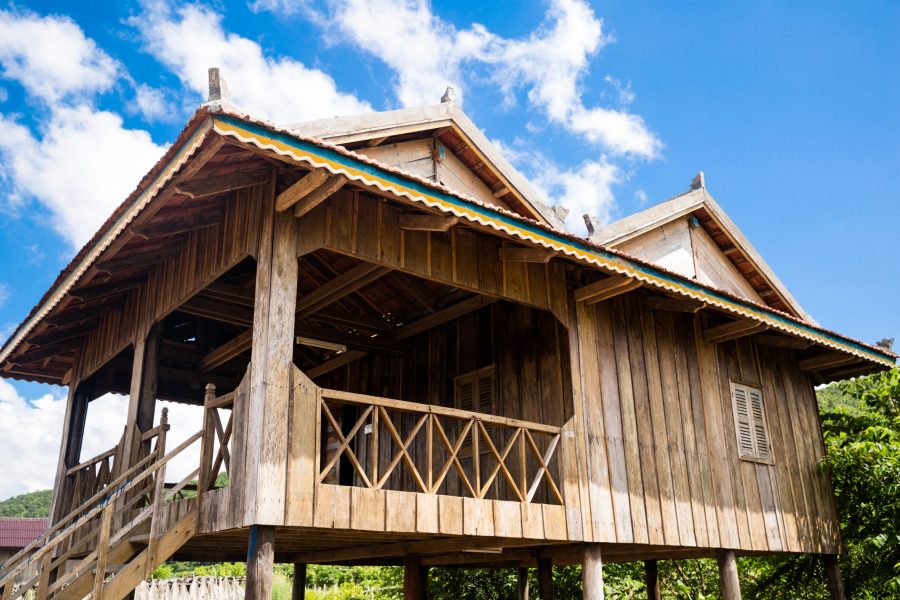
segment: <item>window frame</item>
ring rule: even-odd
[[[775,465],[774,452],[766,407],[766,400],[761,387],[744,383],[740,381],[730,380],[730,394],[736,446],[738,458],[745,461],[768,465]],[[741,425],[738,410],[737,390],[742,388],[747,399],[748,417],[753,448],[753,454],[744,454],[742,450],[741,437]],[[751,402],[751,392],[755,392],[760,399],[761,411],[761,423],[766,439],[766,446],[767,457],[760,455],[756,427],[758,420],[754,417]]]

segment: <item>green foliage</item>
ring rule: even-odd
[[[52,499],[52,490],[41,490],[16,496],[0,502],[0,517],[39,518],[45,518],[49,516]]]

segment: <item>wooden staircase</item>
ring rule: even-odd
[[[113,479],[50,528],[47,533],[0,566],[0,600],[16,600],[33,590],[35,600],[81,600],[87,597],[97,600],[119,600],[125,597],[196,533],[198,522],[197,499],[179,500],[190,503],[189,509],[170,523],[167,508],[177,495],[198,476],[199,467],[170,489],[165,484],[166,464],[202,438],[202,431],[196,433],[170,452],[165,452],[166,433],[169,429],[167,410],[164,409],[159,426],[141,435],[140,443],[147,448],[147,455],[126,471]],[[149,448],[155,438],[155,447]]]

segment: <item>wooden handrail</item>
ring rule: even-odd
[[[435,405],[426,404],[328,389],[321,389],[322,399],[331,399],[343,402],[364,405],[372,405],[402,411],[437,415],[468,420],[475,420],[498,425],[515,428],[524,428],[551,435],[560,434],[561,427],[526,421],[513,418],[470,411]]]
[[[499,478],[509,483],[509,488],[519,502],[533,502],[541,483],[546,483],[548,496],[564,505],[564,499],[551,471],[551,461],[558,449],[562,428],[513,418],[444,407],[322,388],[319,403],[323,425],[334,435],[337,446],[329,454],[320,456],[317,481],[322,484],[344,456],[362,488],[383,489],[401,463],[405,464],[417,490],[429,494],[437,494],[452,469],[459,475],[460,483],[472,498],[484,499]],[[349,422],[341,423],[329,403],[358,405],[359,409]],[[383,466],[379,456],[379,433],[382,429],[387,433],[393,456]],[[409,448],[424,430],[424,464],[416,464],[422,457],[415,457]],[[389,411],[412,414],[414,418],[402,429],[395,422]],[[464,468],[460,451],[468,443],[471,448],[471,473]],[[441,423],[442,418],[459,422],[459,431],[452,441],[447,433],[452,431]],[[482,452],[495,462],[486,473],[482,473]],[[535,440],[536,435],[548,437],[546,450],[541,450]],[[362,462],[356,454],[362,445],[367,448],[368,460]],[[510,435],[494,440],[495,428],[505,431]],[[434,464],[435,451],[444,454],[439,465]],[[370,438],[361,443],[359,433],[364,430]]]
[[[83,469],[98,463],[106,458],[113,456],[117,452],[118,446],[112,448],[99,454],[98,455],[67,469],[66,476],[70,476]]]
[[[192,435],[178,446],[126,483],[126,480],[148,464],[155,457],[152,453],[140,461],[62,519],[42,536],[24,548],[5,563],[12,566],[0,580],[0,589],[19,572],[24,564],[29,564],[56,548],[70,533],[76,530],[102,511],[106,505],[130,491],[166,464],[185,449],[201,438],[202,430]],[[86,507],[96,503],[101,502],[83,514]],[[30,553],[27,561],[22,563],[21,558]],[[83,513],[74,523],[68,523]],[[50,540],[52,534],[57,535]]]

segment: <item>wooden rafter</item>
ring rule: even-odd
[[[179,311],[196,316],[211,319],[230,324],[247,327],[252,326],[253,322],[253,313],[245,307],[212,300],[205,297],[193,297],[178,308]]]
[[[609,299],[619,295],[636,289],[642,285],[641,281],[628,277],[614,275],[596,282],[586,285],[575,290],[575,300],[589,305]]]
[[[314,313],[323,308],[334,303],[349,294],[385,275],[390,269],[370,263],[362,263],[322,285],[315,290],[302,296],[297,303],[296,311],[299,316],[303,316]]]
[[[650,309],[664,311],[675,312],[696,313],[703,309],[706,305],[702,302],[690,299],[682,299],[658,296],[651,296],[646,299],[646,304]]]
[[[72,291],[70,295],[82,301],[88,301],[112,296],[140,286],[146,283],[148,278],[146,273],[141,273],[116,280],[115,280],[83,286]]]
[[[499,259],[504,262],[546,263],[547,263],[557,254],[553,251],[542,248],[505,246],[499,249]]]
[[[97,262],[95,266],[97,270],[111,274],[128,272],[146,268],[164,262],[181,251],[181,242],[170,244],[151,250],[124,256],[115,256],[111,258]]]
[[[252,347],[252,329],[249,329],[231,340],[213,350],[207,354],[198,362],[196,366],[200,371],[207,372],[212,370],[224,364],[248,350]]]
[[[458,217],[448,215],[425,213],[404,213],[399,215],[399,228],[403,230],[416,231],[445,232],[458,223]]]
[[[703,334],[704,340],[709,343],[720,343],[764,331],[769,328],[767,324],[748,319],[742,319],[703,330]]]
[[[829,353],[808,358],[799,361],[799,366],[802,371],[820,371],[841,367],[861,360],[858,357],[850,355],[838,353]]]
[[[348,181],[343,175],[332,175],[320,186],[308,194],[298,200],[293,204],[295,217],[301,217],[309,212],[344,186]]]
[[[389,335],[389,339],[396,341],[402,341],[427,330],[489,305],[497,300],[481,296],[474,296],[468,299],[429,315],[417,321],[401,327]],[[315,378],[363,357],[368,353],[362,352],[352,352],[348,351],[324,362],[306,372],[307,376]]]
[[[232,191],[261,184],[272,179],[272,168],[266,167],[257,170],[223,176],[209,177],[200,180],[183,182],[176,186],[177,192],[193,198],[199,198]]]
[[[134,234],[147,239],[154,239],[179,235],[195,229],[218,225],[224,221],[225,213],[225,207],[222,203],[214,206],[197,211],[193,213],[177,217],[170,217],[163,213],[157,213],[157,220],[131,228]]]
[[[281,193],[276,198],[276,211],[281,212],[285,211],[325,182],[329,175],[327,171],[323,169],[318,169],[308,173]]]

